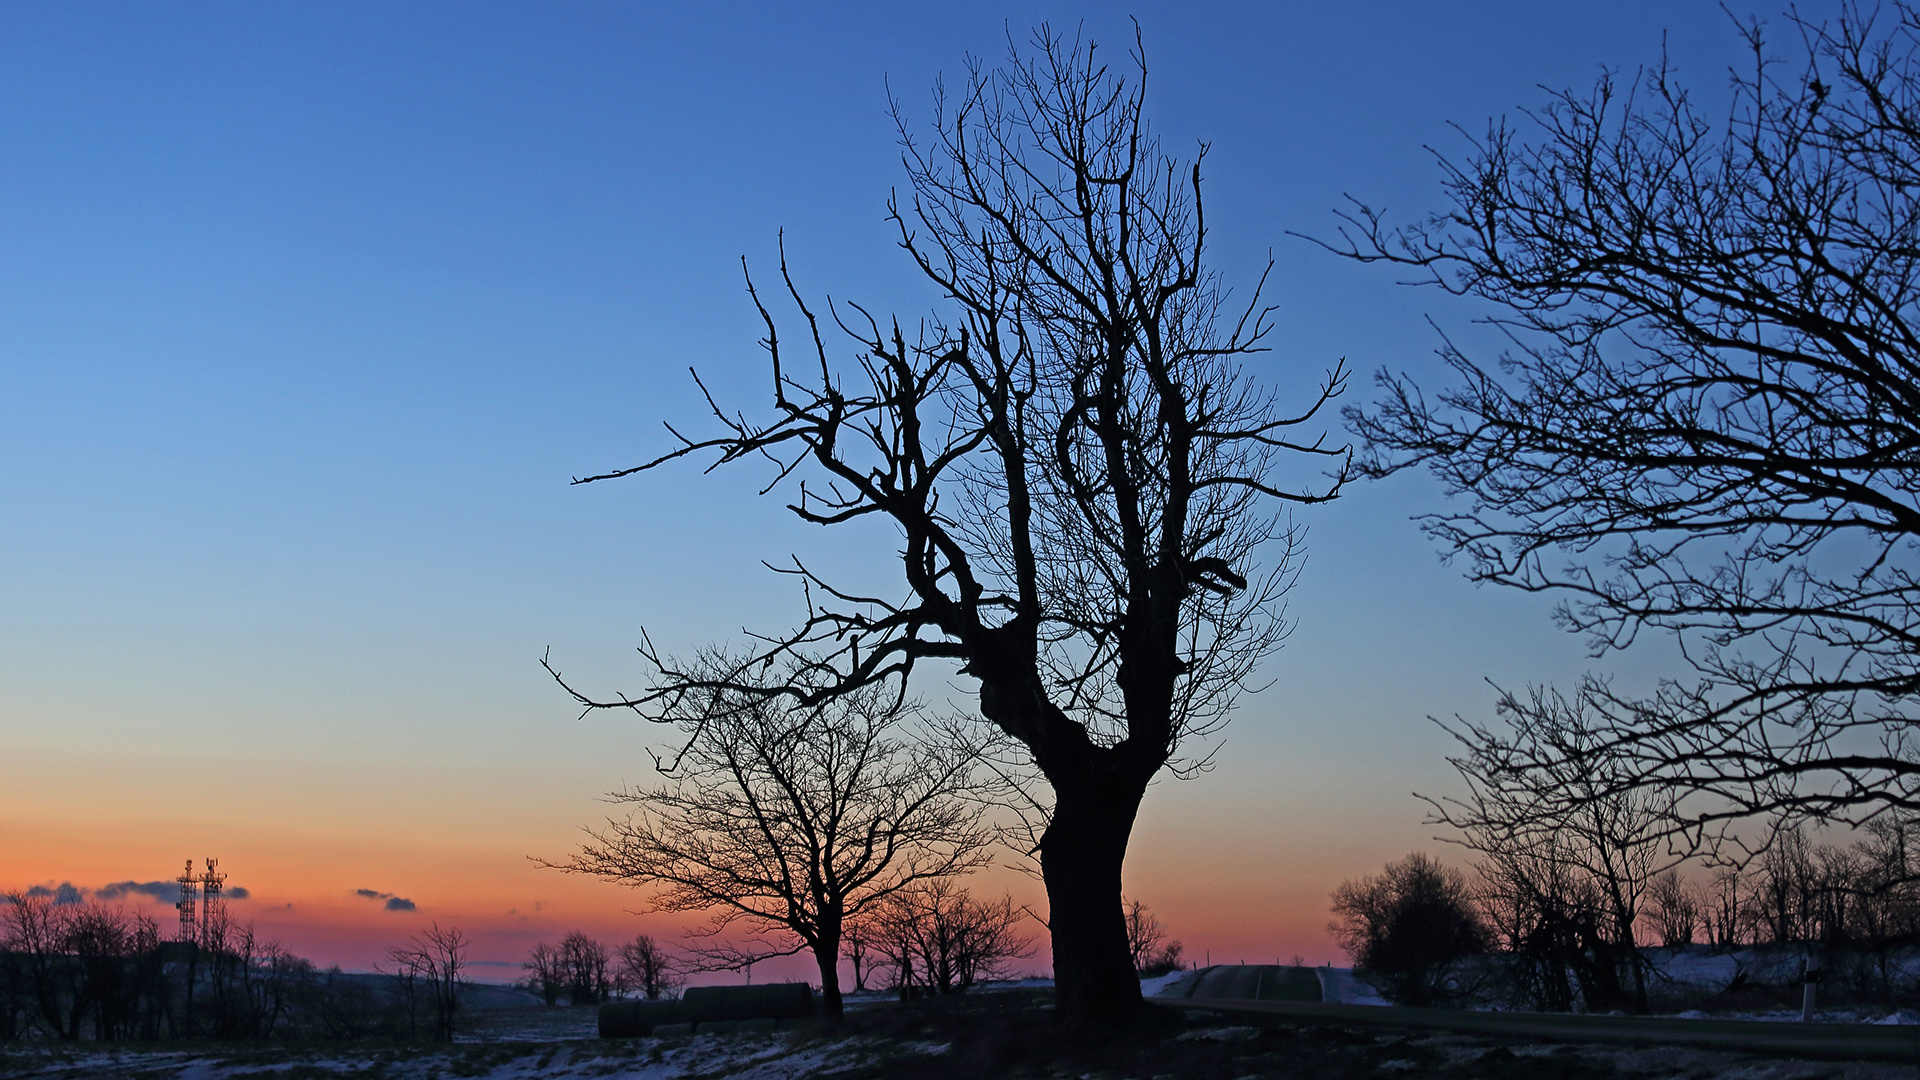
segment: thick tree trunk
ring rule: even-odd
[[[1139,1009],[1142,999],[1127,940],[1122,901],[1122,867],[1132,826],[1145,784],[1120,783],[1056,785],[1056,805],[1041,845],[1042,872],[1049,899],[1049,921],[1056,988],[1056,1013],[1068,1023],[1096,1022],[1121,1017]]]
[[[838,977],[839,945],[837,941],[829,945],[823,942],[815,947],[815,954],[820,976],[821,998],[824,1015],[830,1019],[839,1020],[845,1015]]]

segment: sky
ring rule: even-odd
[[[829,537],[756,494],[764,474],[683,469],[574,488],[569,479],[641,462],[669,444],[660,423],[699,416],[691,366],[729,403],[760,406],[766,373],[740,263],[771,269],[780,232],[802,289],[914,318],[939,304],[896,247],[883,212],[902,174],[887,100],[924,121],[931,87],[1042,24],[1083,29],[1120,61],[1134,30],[1119,7],[579,3],[0,4],[0,888],[70,888],[169,914],[153,884],[210,855],[246,894],[232,909],[303,956],[360,970],[433,921],[474,935],[481,977],[511,978],[530,945],[579,928],[611,942],[644,931],[677,941],[689,918],[641,913],[643,894],[550,870],[609,809],[597,795],[647,781],[660,732],[613,714],[582,717],[538,661],[599,692],[641,687],[640,630],[670,652],[791,624],[800,598],[757,564],[794,553],[859,574],[894,550],[883,532]],[[1663,54],[1710,106],[1744,56],[1733,18],[1759,15],[1790,39],[1780,8],[1627,2],[1139,4],[1153,122],[1170,149],[1205,143],[1214,265],[1244,290],[1271,256],[1276,332],[1261,375],[1298,386],[1342,358],[1356,374],[1345,401],[1364,405],[1382,367],[1444,383],[1432,354],[1443,330],[1487,355],[1480,308],[1331,256],[1295,235],[1329,236],[1347,194],[1409,222],[1442,207],[1435,152],[1459,154],[1467,131]],[[1675,662],[1658,641],[1597,663],[1551,623],[1551,601],[1471,586],[1409,520],[1446,504],[1430,480],[1405,475],[1301,512],[1309,560],[1288,608],[1298,627],[1226,730],[1211,773],[1150,789],[1128,855],[1127,884],[1198,960],[1341,960],[1325,929],[1331,888],[1414,849],[1450,854],[1413,795],[1457,791],[1433,716],[1487,716],[1498,686],[1567,681],[1597,664],[1627,680],[1656,678]],[[1035,882],[1003,867],[974,885],[1038,904]]]

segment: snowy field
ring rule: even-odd
[[[845,1028],[607,1040],[597,1038],[595,1008],[547,1007],[503,995],[474,1011],[470,1028],[451,1047],[202,1047],[197,1049],[22,1045],[0,1048],[0,1076],[48,1080],[303,1080],[339,1077],[384,1080],[613,1078],[617,1080],[952,1080],[1005,1076],[1093,1077],[1099,1080],[1206,1080],[1316,1076],[1605,1077],[1687,1080],[1721,1077],[1755,1080],[1912,1080],[1914,1065],[1803,1061],[1699,1049],[1502,1042],[1486,1036],[1401,1031],[1371,1026],[1260,1024],[1203,1012],[1169,1010],[1134,1029],[1077,1047],[1052,1024],[1045,980],[1026,980],[967,995],[900,1006],[884,993],[851,994]],[[1710,988],[1770,957],[1681,957],[1667,969]],[[1377,1004],[1372,989],[1343,968],[1315,969],[1328,1000]],[[1147,995],[1179,998],[1201,972],[1179,972],[1141,982]]]
[[[573,1077],[617,1077],[626,1080],[686,1080],[723,1076],[743,1080],[787,1080],[849,1072],[905,1056],[942,1054],[946,1046],[850,1037],[795,1049],[782,1034],[604,1041],[592,1036],[546,1044],[472,1044],[446,1049],[346,1051],[240,1049],[230,1052],[112,1051],[49,1052],[4,1059],[8,1076],[43,1078],[226,1080],[335,1076],[390,1080],[438,1080],[445,1077],[515,1080]]]

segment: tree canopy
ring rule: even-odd
[[[1512,349],[1495,363],[1443,348],[1457,383],[1431,396],[1407,376],[1382,371],[1380,403],[1348,412],[1372,476],[1424,465],[1462,502],[1425,520],[1428,531],[1479,580],[1562,596],[1558,619],[1605,654],[1651,630],[1673,635],[1696,674],[1628,694],[1602,674],[1562,693],[1506,694],[1498,721],[1453,724],[1479,778],[1561,803],[1639,791],[1665,806],[1671,837],[1711,845],[1744,818],[1855,820],[1920,805],[1920,749],[1913,740],[1920,657],[1920,267],[1920,18],[1904,3],[1888,9],[1846,8],[1833,23],[1793,20],[1794,55],[1782,60],[1758,24],[1746,27],[1753,65],[1735,78],[1733,107],[1723,120],[1706,115],[1665,66],[1560,94],[1514,123],[1494,123],[1461,160],[1441,159],[1450,207],[1427,222],[1396,228],[1357,203],[1339,251],[1412,269],[1424,284],[1491,302]],[[1568,768],[1607,779],[1599,788],[1552,783]]]

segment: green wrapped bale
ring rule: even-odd
[[[683,999],[687,1019],[697,1022],[766,1019],[792,1019],[812,1017],[816,1009],[810,987],[804,983],[780,983],[744,986],[720,986],[698,987],[687,990]]]
[[[662,1024],[655,1027],[653,1033],[657,1036],[683,1036],[693,1034],[696,1026],[693,1022],[678,1022],[669,1024]]]
[[[625,1038],[652,1035],[657,1026],[688,1021],[683,1002],[674,1000],[611,1001],[601,1006],[598,1016],[599,1035],[603,1038]]]
[[[698,1024],[696,1032],[703,1035],[712,1034],[769,1032],[776,1031],[781,1021],[774,1018],[760,1018],[756,1019],[705,1021]]]

